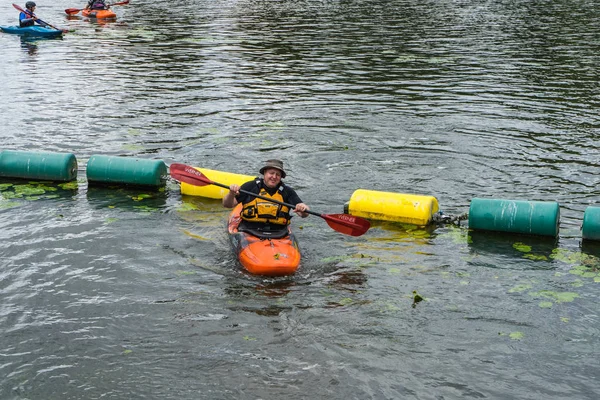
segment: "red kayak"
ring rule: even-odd
[[[249,272],[256,275],[277,276],[293,275],[297,270],[301,260],[301,256],[298,244],[289,226],[282,231],[274,232],[238,231],[241,220],[242,205],[238,204],[230,214],[228,222],[228,231],[231,243],[241,265]]]
[[[117,17],[116,13],[109,9],[107,10],[94,10],[84,9],[81,14],[85,17],[100,19],[113,19]]]

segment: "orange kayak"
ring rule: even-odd
[[[94,10],[84,9],[81,14],[85,17],[100,19],[109,19],[116,18],[116,13],[109,9],[110,10]]]
[[[283,237],[276,237],[282,235],[264,233],[240,231],[238,229],[241,219],[240,214],[243,206],[239,203],[230,214],[228,222],[228,231],[231,243],[241,265],[249,272],[256,275],[277,276],[282,276],[294,274],[299,267],[301,256],[298,244],[289,226]]]

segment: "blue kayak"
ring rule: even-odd
[[[5,33],[40,37],[57,37],[62,35],[63,31],[51,28],[38,25],[26,27],[21,28],[17,26],[0,26],[0,30]]]

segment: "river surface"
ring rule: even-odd
[[[63,9],[84,6],[84,1],[38,2],[37,15],[51,24],[71,30],[62,40],[26,40],[0,33],[0,149],[74,153],[79,163],[78,181],[73,185],[7,180],[0,181],[0,399],[597,399],[600,392],[600,263],[598,247],[580,239],[584,209],[599,203],[600,9],[593,0],[425,0],[371,1],[211,0],[139,2],[114,7],[119,19],[103,23],[65,15]],[[180,195],[179,184],[170,180],[164,190],[87,187],[85,162],[94,154],[158,159],[253,176],[268,158],[284,159],[290,184],[314,211],[339,214],[356,189],[434,195],[447,215],[462,215],[474,197],[560,202],[560,234],[556,240],[468,231],[468,223],[427,228],[376,222],[364,236],[352,237],[339,234],[318,217],[292,221],[304,255],[300,270],[292,277],[268,279],[243,273],[230,249],[224,227],[228,212],[218,201]],[[13,25],[19,13],[8,3],[0,5],[0,25]],[[413,304],[413,290],[426,299]]]

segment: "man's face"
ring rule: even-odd
[[[281,171],[275,168],[269,168],[264,171],[264,181],[267,187],[272,188],[274,188],[280,183],[282,174]]]

